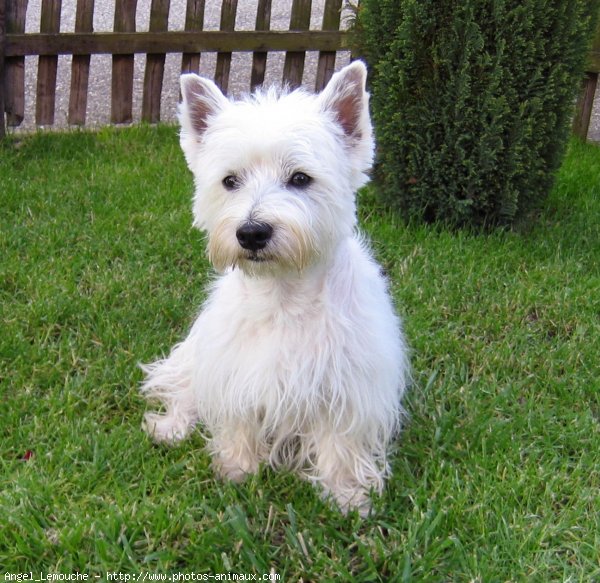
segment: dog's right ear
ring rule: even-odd
[[[212,117],[216,115],[228,105],[228,101],[216,84],[209,80],[194,74],[183,74],[180,81],[181,85],[182,101],[179,107],[179,119],[181,127],[180,143],[189,165],[193,158],[198,144],[200,143]]]

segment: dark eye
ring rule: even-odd
[[[227,175],[222,181],[223,186],[228,190],[234,190],[238,188],[240,184],[239,180],[236,176],[232,175]]]
[[[309,186],[312,182],[312,178],[306,174],[302,172],[295,172],[292,176],[288,184],[291,186],[298,188],[305,188]]]

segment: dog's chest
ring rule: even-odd
[[[233,310],[231,316],[231,329],[237,336],[239,351],[249,351],[256,358],[269,363],[279,363],[283,366],[291,366],[290,361],[310,359],[315,351],[315,342],[322,336],[327,325],[328,314],[322,294],[312,292],[307,294],[297,290],[288,290],[275,287],[271,289],[252,290],[241,296],[239,309]]]
[[[321,390],[327,376],[327,369],[332,362],[332,349],[340,347],[339,339],[331,339],[331,310],[327,303],[325,294],[313,289],[294,290],[265,285],[253,287],[220,288],[206,316],[204,331],[203,345],[206,352],[201,358],[206,369],[205,380],[217,384],[221,393],[232,398],[250,401],[256,405],[264,400],[281,399],[288,395],[295,400],[304,393],[308,399]]]

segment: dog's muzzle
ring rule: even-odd
[[[236,236],[239,243],[242,248],[252,252],[255,252],[264,249],[271,238],[273,233],[273,229],[269,224],[260,222],[248,221],[240,226],[236,232]]]

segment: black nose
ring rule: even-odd
[[[257,251],[263,249],[271,238],[273,231],[272,227],[269,224],[258,222],[249,221],[240,226],[236,231],[236,235],[239,243],[242,248],[252,251]]]

